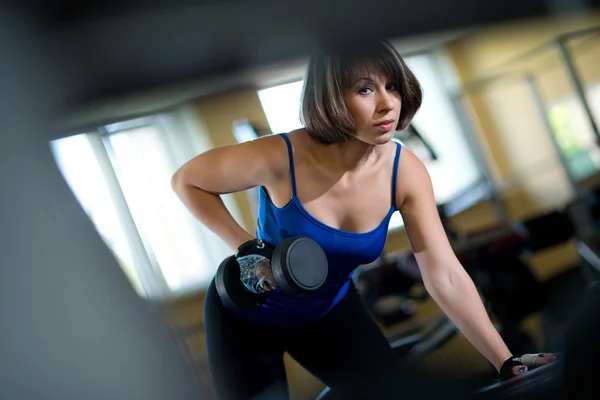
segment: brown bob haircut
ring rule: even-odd
[[[387,41],[376,41],[364,46],[351,49],[338,49],[321,53],[310,58],[305,78],[301,102],[300,118],[310,136],[324,144],[329,144],[347,141],[355,132],[355,124],[344,102],[344,95],[347,90],[353,87],[358,79],[363,76],[386,76],[396,87],[401,97],[402,107],[397,130],[402,130],[406,128],[420,107],[422,100],[422,91],[419,82],[397,51]]]

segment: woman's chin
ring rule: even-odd
[[[378,132],[374,134],[364,135],[359,135],[355,138],[364,143],[371,145],[381,145],[385,144],[389,142],[393,139],[395,133],[395,129],[387,132]]]
[[[389,142],[393,139],[395,132],[396,131],[392,130],[391,131],[383,133],[374,138],[374,144],[379,144],[379,145],[388,143]]]

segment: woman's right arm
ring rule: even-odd
[[[220,147],[210,150],[193,158],[178,169],[172,178],[172,187],[179,198],[192,214],[203,224],[218,236],[234,251],[243,243],[256,237],[242,228],[229,212],[219,195],[241,191],[257,186],[270,186],[280,175],[278,170],[281,164],[280,138],[266,137],[243,143]]]

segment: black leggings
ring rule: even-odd
[[[399,390],[399,374],[397,362],[386,338],[367,312],[356,290],[353,285],[345,297],[335,308],[319,321],[301,328],[279,328],[263,327],[243,321],[223,307],[213,282],[209,287],[205,304],[205,319],[209,364],[215,390],[219,400],[259,398],[284,399],[289,398],[283,356],[285,351],[309,372],[332,389],[327,398],[359,399],[392,398]]]

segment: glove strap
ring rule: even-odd
[[[274,250],[274,246],[261,239],[252,239],[240,245],[236,254],[236,258],[240,258],[247,255],[253,254],[262,256],[270,259]]]

